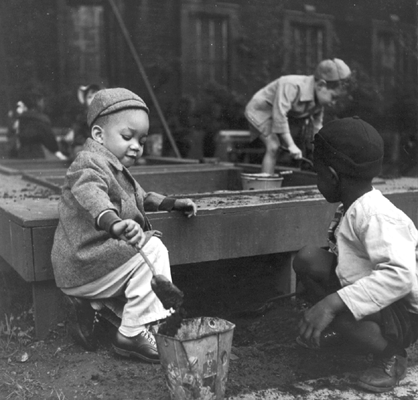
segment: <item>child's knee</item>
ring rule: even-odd
[[[305,274],[309,270],[314,263],[315,259],[315,255],[318,249],[319,248],[309,245],[307,245],[300,249],[297,253],[293,261],[293,268],[296,274]]]
[[[324,249],[309,245],[299,250],[299,251],[295,257],[293,264],[294,271],[298,274],[303,275],[307,274],[320,279],[326,279],[336,266],[337,262],[336,256],[332,253]]]
[[[270,134],[270,135],[264,138],[264,143],[266,147],[266,151],[272,153],[272,154],[276,154],[277,153],[280,146],[280,143],[278,138],[276,134]]]

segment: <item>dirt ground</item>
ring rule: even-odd
[[[277,295],[276,285],[277,258],[265,257],[256,257],[216,263],[207,263],[196,266],[177,266],[173,272],[173,281],[185,292],[185,306],[189,317],[200,316],[214,316],[226,319],[236,324],[226,392],[226,398],[264,389],[273,388],[301,395],[300,389],[292,385],[297,382],[347,372],[361,371],[368,366],[366,357],[350,348],[339,348],[332,350],[317,351],[300,348],[295,342],[298,318],[305,306],[301,300],[281,300],[273,304],[264,314],[242,317],[242,311],[248,310],[253,311],[270,298]],[[33,323],[27,286],[18,279],[15,283],[16,300],[13,305],[11,314],[3,316],[0,325],[0,399],[10,400],[17,399],[83,399],[129,400],[133,399],[168,400],[169,396],[161,367],[121,358],[113,353],[110,342],[114,330],[102,321],[98,333],[101,343],[97,352],[87,352],[73,342],[66,332],[66,321],[60,322],[44,341],[37,341],[32,338]],[[418,363],[418,351],[410,350],[410,364]]]
[[[278,295],[277,284],[277,271],[280,267],[280,258],[265,256],[193,265],[173,267],[173,281],[185,292],[185,308],[189,317],[210,316],[223,318],[236,324],[226,392],[226,398],[242,395],[253,391],[274,388],[303,396],[301,389],[292,385],[297,382],[347,372],[358,373],[369,365],[366,357],[354,349],[347,347],[321,351],[306,350],[296,345],[297,325],[300,314],[306,306],[300,299],[288,299],[275,302],[264,314],[242,317],[242,311],[254,310],[263,305],[267,299]],[[114,333],[113,328],[104,322],[100,323],[98,333],[101,343],[97,352],[87,352],[73,342],[66,332],[66,320],[57,324],[45,340],[38,341],[33,338],[33,317],[30,301],[30,287],[17,277],[11,280],[13,297],[6,313],[0,316],[0,400],[30,399],[41,400],[58,399],[62,400],[79,399],[131,400],[136,399],[169,400],[169,395],[161,367],[124,359],[113,353],[110,340]],[[17,179],[10,177],[5,190],[0,193],[2,198],[12,197],[16,199],[46,197],[56,202],[58,196],[48,192],[39,192],[35,185],[28,185],[27,192],[18,194],[12,183]],[[416,179],[409,178],[390,183],[390,190],[416,190]],[[409,365],[416,365],[418,361],[418,345],[409,350]],[[221,196],[212,206],[221,207],[224,200]],[[271,201],[266,194],[265,202]]]

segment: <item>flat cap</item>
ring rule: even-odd
[[[320,62],[317,67],[315,71],[315,78],[320,79],[327,81],[337,81],[344,80],[350,77],[351,73],[350,69],[345,62],[337,58],[332,59],[327,59]]]
[[[383,160],[384,148],[383,139],[374,127],[357,117],[351,117],[330,121],[315,135],[314,142],[314,162],[319,160],[325,164],[334,168],[337,172],[345,174],[349,176],[367,179],[371,179],[380,174]]]
[[[99,117],[127,109],[142,109],[149,113],[149,109],[143,100],[139,96],[125,88],[113,88],[109,89],[104,89],[97,92],[88,108],[87,119],[88,126],[91,127],[93,124]]]

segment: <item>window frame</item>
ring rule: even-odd
[[[191,25],[195,19],[200,15],[216,18],[224,18],[228,19],[228,41],[227,46],[228,50],[227,59],[228,59],[227,66],[227,87],[231,89],[233,87],[233,83],[235,68],[235,62],[236,56],[234,50],[233,44],[238,34],[238,15],[239,5],[229,3],[205,4],[197,4],[192,0],[183,0],[181,6],[181,36],[180,40],[181,44],[181,86],[183,94],[195,95],[198,94],[200,89],[206,82],[197,82],[196,90],[192,90],[189,84],[188,86],[185,78],[191,73],[188,69],[190,60],[193,59],[192,53],[196,43],[189,33],[192,28]]]
[[[409,55],[409,59],[406,59],[405,54],[397,39],[398,32],[402,32],[406,34],[411,41],[414,41],[415,30],[414,26],[408,24],[372,19],[372,70],[375,81],[377,85],[382,92],[387,92],[396,88],[397,83],[395,78],[402,76],[406,77],[413,73],[414,68],[413,55]],[[391,88],[382,87],[380,83],[380,78],[381,78],[379,65],[380,57],[379,48],[378,50],[379,36],[382,34],[388,34],[393,35],[394,39],[396,55],[395,56],[395,64],[393,80],[394,82]],[[412,70],[410,72],[406,71],[406,67]],[[409,63],[409,67],[405,65],[405,61]],[[404,85],[405,81],[402,82]]]
[[[292,64],[291,57],[293,45],[292,40],[292,24],[300,24],[309,27],[323,27],[325,32],[324,45],[324,52],[323,59],[329,58],[333,51],[334,23],[335,18],[333,15],[323,14],[312,12],[304,12],[292,10],[285,10],[284,15],[283,32],[285,49],[284,56],[284,71],[290,71],[294,73]],[[309,74],[313,73],[312,68],[310,69]],[[310,66],[305,66],[307,70]]]

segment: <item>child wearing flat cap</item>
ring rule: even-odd
[[[372,185],[372,179],[380,173],[383,156],[383,143],[379,134],[372,126],[357,117],[332,121],[324,126],[314,138],[314,164],[317,175],[317,187],[328,202],[333,203],[341,202],[328,231],[329,250],[307,246],[300,250],[295,258],[293,266],[298,278],[305,288],[305,298],[314,304],[303,316],[299,324],[298,343],[308,347],[326,347],[343,341],[351,343],[374,355],[374,364],[359,376],[358,386],[369,391],[384,392],[393,389],[407,373],[407,348],[418,339],[418,232],[412,221],[377,190]]]
[[[145,211],[181,211],[189,217],[196,215],[196,205],[191,199],[174,199],[152,192],[145,192],[132,176],[128,170],[143,153],[149,127],[148,108],[141,98],[127,89],[115,88],[98,91],[88,109],[87,120],[92,134],[67,171],[59,208],[59,222],[55,235],[52,253],[52,262],[57,285],[66,294],[75,316],[75,323],[70,327],[73,337],[88,350],[93,350],[95,345],[92,339],[92,328],[94,312],[88,300],[122,298],[126,301],[121,317],[121,323],[113,342],[114,351],[124,356],[131,356],[150,363],[160,362],[154,338],[149,328],[150,324],[167,317],[171,311],[165,309],[151,287],[152,273],[137,249],[141,248],[148,259],[153,263],[157,273],[162,275],[171,281],[170,265],[167,250],[160,239],[160,232],[152,230]]]
[[[291,158],[298,160],[302,157],[311,158],[312,154],[312,143],[313,135],[317,133],[322,126],[324,106],[333,106],[338,98],[344,93],[344,84],[351,75],[350,68],[341,60],[336,58],[321,61],[316,68],[314,75],[307,76],[303,75],[288,75],[280,77],[258,91],[247,104],[245,111],[245,116],[249,122],[251,137],[253,139],[260,138],[266,149],[262,164],[262,172],[273,175],[280,147],[290,153]]]

